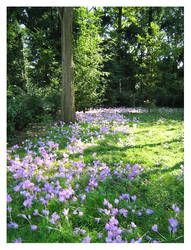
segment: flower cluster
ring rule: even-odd
[[[96,145],[96,140],[102,140],[108,134],[116,137],[116,133],[129,134],[129,124],[130,120],[125,118],[124,112],[135,112],[140,113],[146,111],[139,108],[135,109],[117,108],[91,110],[85,113],[77,112],[78,123],[72,124],[65,126],[65,122],[55,123],[51,129],[49,135],[44,138],[36,136],[34,142],[28,139],[22,142],[22,146],[15,145],[7,151],[7,167],[9,179],[11,183],[8,187],[7,200],[8,208],[8,228],[18,230],[23,223],[23,219],[27,221],[28,229],[36,233],[40,230],[40,226],[36,222],[42,219],[47,228],[51,230],[58,230],[62,233],[62,228],[66,225],[72,226],[72,220],[74,219],[74,228],[72,231],[74,237],[80,237],[81,243],[88,243],[93,241],[96,236],[83,229],[80,224],[85,218],[87,214],[86,209],[87,201],[93,191],[97,191],[102,184],[107,181],[113,183],[124,180],[131,184],[144,171],[140,164],[131,165],[121,162],[115,163],[115,167],[108,166],[109,164],[99,160],[99,152],[91,152],[90,161],[84,160],[84,150],[88,147]],[[123,243],[128,242],[126,237],[139,227],[135,219],[129,219],[129,215],[133,218],[138,219],[142,216],[151,216],[155,212],[149,208],[140,207],[137,205],[138,195],[127,193],[118,193],[113,200],[103,195],[103,203],[101,208],[95,207],[96,216],[93,218],[95,225],[102,226],[102,230],[97,234],[97,239],[101,239],[108,243]],[[169,232],[176,233],[178,224],[177,220],[171,217],[169,220]],[[16,199],[21,203],[19,208],[22,212],[13,216],[12,211],[14,208],[13,204]],[[143,236],[135,239],[130,237],[130,243],[139,243],[143,241]],[[134,117],[132,121],[135,129],[140,121]],[[174,203],[171,208],[178,214],[180,210]],[[154,224],[152,228],[153,232],[158,232],[158,225]],[[22,242],[22,238],[18,238],[13,242],[18,243]],[[23,157],[19,156],[19,150],[23,150]],[[64,148],[64,152],[60,150],[60,143]],[[126,228],[122,227],[124,220],[126,223]],[[75,160],[76,153],[80,160]]]

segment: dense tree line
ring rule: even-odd
[[[103,106],[136,106],[151,105],[177,107],[182,107],[184,102],[184,29],[184,7],[95,7],[89,8],[79,7],[73,9],[73,22],[72,37],[74,68],[74,79],[75,101],[76,110],[85,110],[92,107]],[[58,115],[61,108],[62,78],[61,35],[61,20],[59,16],[59,9],[55,7],[7,7],[7,98],[8,130],[9,134],[16,129],[21,129],[35,119],[41,119],[45,114]]]

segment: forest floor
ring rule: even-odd
[[[184,242],[184,109],[157,108],[149,111],[139,108],[111,108],[105,109],[91,110],[85,113],[77,111],[77,123],[69,125],[59,122],[48,121],[35,125],[29,130],[17,137],[8,148],[7,159],[8,157],[7,177],[8,223],[7,238],[8,242],[29,242],[40,243],[44,242],[53,243],[59,242],[66,243],[87,242],[96,243],[125,242],[132,243],[137,242],[150,243]]]

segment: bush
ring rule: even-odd
[[[12,134],[15,130],[21,130],[25,127],[30,123],[37,119],[38,115],[42,113],[43,111],[41,98],[35,96],[27,95],[24,95],[15,97],[8,96],[7,103],[7,131],[8,135]]]

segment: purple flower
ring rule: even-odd
[[[153,239],[149,236],[146,236],[147,241],[148,240],[149,240]]]
[[[118,213],[123,214],[124,217],[128,216],[127,215],[128,210],[127,210],[123,208],[118,211],[120,212]]]
[[[96,157],[97,153],[95,151],[92,155],[93,158]]]
[[[60,216],[55,212],[54,212],[51,217],[52,217],[50,221],[51,223],[56,224],[54,223],[60,219]]]
[[[34,183],[33,183],[28,180],[26,180],[23,185],[24,190],[25,189],[28,189],[32,191],[34,188]]]
[[[8,224],[8,228],[12,228],[17,229],[18,228],[18,224],[14,222],[12,222]]]
[[[77,235],[80,229],[79,228],[75,228],[73,232],[76,236]]]
[[[23,204],[25,207],[31,207],[32,203],[32,199],[28,199],[24,201]]]
[[[74,210],[73,213],[75,216],[77,214],[77,210]]]
[[[119,200],[118,199],[114,199],[116,200],[114,201],[117,206],[119,202]]]
[[[136,199],[136,195],[132,196],[131,197],[131,198],[134,202]]]
[[[73,196],[75,197],[72,197],[72,201],[75,202],[77,201],[77,197]]]
[[[168,219],[169,222],[172,228],[173,226],[173,228],[177,227],[178,223],[179,222],[175,219],[171,217],[172,218]]]
[[[86,230],[80,229],[81,234],[85,234],[86,232]]]
[[[102,237],[102,233],[98,233],[97,235],[97,239],[100,239]]]
[[[35,225],[31,225],[31,229],[32,231],[36,231],[37,230],[37,226]]]
[[[110,213],[110,210],[104,209],[104,213],[107,215],[111,214]]]
[[[90,243],[91,239],[91,238],[88,234],[82,241],[82,243]]]
[[[118,225],[118,223],[119,223],[117,219],[116,219],[114,216],[110,218],[109,223],[113,225]]]
[[[42,212],[44,215],[48,215],[49,213],[49,211],[45,209],[43,209]]]
[[[159,225],[155,224],[152,226],[152,230],[156,232],[158,231],[158,226]]]
[[[150,209],[146,209],[146,213],[149,215],[151,215],[153,212],[154,211]]]
[[[109,201],[104,198],[104,204],[103,202],[104,206],[107,206],[109,202],[107,202]]]
[[[13,208],[9,207],[7,209],[10,214],[12,210],[12,209]]]
[[[8,194],[7,195],[7,203],[10,203],[12,200],[11,196]]]
[[[38,216],[39,214],[38,210],[36,208],[33,213],[34,216]]]
[[[114,216],[118,213],[118,209],[116,208],[112,208],[112,215],[114,215]]]
[[[131,167],[128,163],[126,166],[126,170],[128,171],[132,168]]]
[[[21,237],[20,237],[13,242],[14,243],[21,243],[22,241]]]
[[[175,204],[172,204],[172,209],[178,213],[180,212],[179,206],[178,208]]]
[[[113,208],[112,203],[111,205],[108,201],[108,207],[109,209]]]

